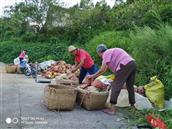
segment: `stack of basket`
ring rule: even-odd
[[[48,109],[53,110],[72,110],[74,107],[76,100],[77,91],[73,88],[71,87],[62,86],[58,85],[47,85],[44,90],[44,96],[43,101],[45,105],[46,105]]]

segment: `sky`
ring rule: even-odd
[[[23,0],[0,0],[0,17],[4,15],[3,14],[5,6],[12,6],[10,5],[14,6],[16,2],[17,3],[25,1]],[[59,0],[60,2],[64,2],[65,6],[67,4],[69,7],[74,5],[80,2],[80,0]],[[107,4],[109,5],[113,5],[115,1],[116,0],[106,0]],[[92,0],[94,4],[99,1],[102,1],[100,0]]]

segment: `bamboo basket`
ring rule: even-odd
[[[5,68],[7,73],[16,73],[17,67],[17,66],[12,64],[8,64],[8,66],[7,64]]]
[[[103,109],[105,105],[106,101],[108,97],[108,93],[109,95],[108,91],[102,92],[92,92],[87,90],[81,89],[79,86],[77,89],[78,91],[77,100],[82,107],[88,110],[96,110]]]
[[[78,80],[74,81],[76,80],[65,79],[61,79],[63,80],[56,79],[56,84],[59,85],[64,85],[73,87],[77,88],[78,84],[79,86],[79,81]]]
[[[23,73],[20,68],[21,67],[17,66],[17,70],[15,71],[19,74],[22,74]]]
[[[48,109],[53,110],[72,110],[74,107],[76,100],[77,90],[73,88],[64,86],[56,85],[49,85],[45,86],[44,92],[44,96],[43,101],[44,105],[46,105]]]

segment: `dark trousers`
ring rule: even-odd
[[[20,62],[24,59],[23,58],[19,58]]]
[[[134,85],[133,87],[135,78],[136,70],[136,63],[133,61],[132,61],[130,62],[126,65],[122,65],[121,63],[120,68],[120,70],[116,72],[115,76],[115,80],[112,83],[111,94],[110,103],[115,104],[117,104],[117,99],[124,84],[125,82],[127,87],[128,93],[129,102],[132,106],[133,105],[135,104],[135,100]]]
[[[87,69],[86,69],[82,67],[81,66],[80,72],[79,81],[80,85],[87,74],[88,73],[91,75],[97,72],[98,71],[98,67],[95,65],[94,64],[91,68]]]

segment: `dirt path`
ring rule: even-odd
[[[4,69],[5,65],[2,63],[0,63],[0,97],[1,95],[0,104],[0,121],[1,119],[0,129],[6,129],[10,128],[15,129],[125,129],[129,128],[127,120],[122,120],[123,113],[119,112],[115,116],[110,116],[100,111],[86,111],[78,106],[77,105],[73,111],[57,112],[50,111],[45,108],[41,103],[44,88],[45,84],[40,84],[36,83],[32,78],[28,78],[21,74],[6,74]],[[12,122],[9,121],[12,120]],[[134,127],[129,127],[132,128]]]

